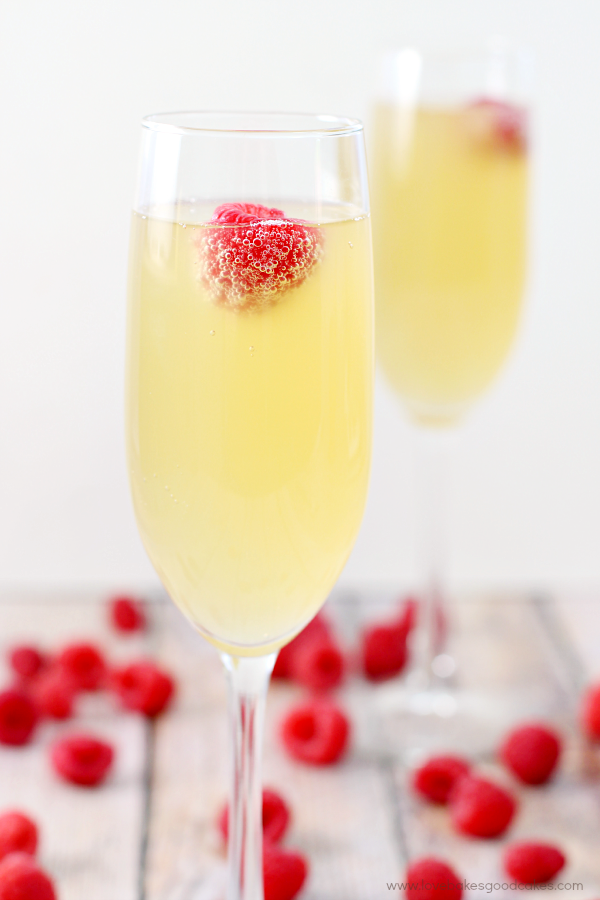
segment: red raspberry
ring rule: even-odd
[[[525,884],[543,883],[551,880],[564,867],[566,860],[564,854],[556,847],[552,845],[525,841],[511,844],[506,849],[503,856],[504,867],[509,876],[519,882]]]
[[[257,204],[238,204],[218,206],[209,224],[217,226],[204,228],[197,241],[200,280],[206,285],[215,301],[237,309],[261,308],[276,302],[282,292],[303,282],[320,258],[322,238],[318,228],[286,217],[281,210],[269,209]]]
[[[262,794],[262,817],[263,839],[265,843],[277,843],[282,839],[288,827],[290,819],[289,807],[280,795],[271,789],[265,788]],[[224,840],[227,841],[228,835],[228,805],[226,805],[221,812],[218,819],[218,826]]]
[[[142,631],[146,628],[146,618],[142,602],[130,596],[115,596],[109,602],[109,618],[110,622],[115,629],[120,632],[127,633]]]
[[[517,727],[508,734],[500,748],[500,757],[507,767],[524,783],[534,785],[543,784],[549,780],[557,765],[561,750],[561,741],[557,734],[545,726],[534,723]]]
[[[373,625],[365,629],[362,636],[362,646],[361,650],[362,666],[365,676],[372,681],[380,681],[395,676],[403,670],[408,659],[407,634],[404,628],[397,623]]]
[[[71,679],[62,668],[54,667],[42,673],[36,680],[31,690],[35,702],[41,714],[56,719],[67,719],[73,714],[73,708],[76,690]]]
[[[101,651],[94,644],[82,642],[69,645],[60,653],[57,660],[58,664],[71,679],[75,687],[82,690],[98,690],[103,684],[107,674],[107,667]]]
[[[22,680],[27,681],[38,675],[45,666],[47,662],[46,658],[36,647],[28,645],[18,645],[11,649],[9,655],[9,664],[17,676]]]
[[[343,655],[335,643],[329,638],[316,638],[311,641],[306,641],[295,650],[291,665],[293,678],[296,682],[313,691],[324,691],[337,687],[343,680],[345,672]]]
[[[306,860],[301,854],[285,850],[274,844],[264,844],[263,852],[264,900],[292,900],[301,889],[306,879],[308,872],[308,865]]]
[[[527,141],[527,115],[525,110],[501,101],[489,98],[482,98],[473,102],[467,109],[467,122],[470,135],[482,146],[505,151],[522,152],[526,149]]]
[[[593,741],[600,741],[600,683],[589,687],[583,697],[581,709],[581,721],[583,729],[588,738]]]
[[[292,678],[294,656],[300,648],[316,639],[331,640],[331,629],[323,613],[318,613],[290,642],[279,650],[272,675],[275,678]]]
[[[460,757],[449,755],[442,755],[431,758],[414,772],[412,783],[416,792],[426,799],[439,804],[447,804],[451,792],[458,780],[469,773],[470,765],[467,761]]]
[[[432,857],[427,857],[415,861],[410,864],[406,872],[405,880],[407,884],[406,895],[417,900],[439,900],[440,892],[446,900],[460,900],[462,893],[462,881],[450,867],[442,861]]]
[[[10,853],[19,852],[34,855],[36,851],[38,840],[38,833],[36,825],[29,817],[17,810],[11,810],[0,814],[0,861]]]
[[[113,673],[113,685],[124,707],[130,710],[140,712],[149,717],[153,717],[164,711],[172,697],[176,688],[172,677],[162,670],[152,660],[139,660]]]
[[[37,710],[31,698],[22,690],[16,688],[6,690],[0,693],[0,743],[17,746],[26,744],[32,736],[38,719]]]
[[[113,748],[108,744],[88,734],[75,734],[58,740],[51,748],[50,755],[52,764],[56,772],[66,780],[78,785],[89,787],[97,786],[105,779],[113,762],[114,754]]]
[[[490,838],[499,836],[507,829],[517,809],[517,803],[510,793],[487,779],[468,775],[458,780],[449,797],[451,820],[457,830],[472,836]]]
[[[334,763],[341,758],[347,747],[350,734],[350,723],[345,714],[333,703],[323,699],[316,699],[298,705],[289,711],[282,723],[281,734],[284,745],[290,754],[297,759],[316,765]]]
[[[38,867],[30,855],[26,853],[11,853],[0,862],[0,900],[56,900],[56,895],[52,881],[44,871]]]

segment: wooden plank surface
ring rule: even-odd
[[[287,797],[294,817],[286,844],[308,855],[312,872],[300,900],[375,900],[389,895],[388,883],[401,881],[407,860],[430,853],[446,858],[468,881],[487,883],[504,881],[499,862],[503,845],[517,836],[556,841],[566,849],[570,863],[560,881],[582,883],[583,889],[560,890],[562,895],[587,900],[600,896],[600,759],[577,737],[576,704],[582,684],[595,666],[593,631],[600,639],[600,615],[587,597],[582,609],[572,602],[567,609],[544,598],[489,596],[462,599],[456,606],[455,648],[461,659],[460,687],[494,699],[487,711],[487,728],[495,739],[510,724],[533,716],[554,722],[567,737],[567,752],[559,775],[548,787],[525,789],[515,786],[473,734],[471,754],[481,768],[508,782],[519,795],[521,810],[507,838],[497,841],[470,840],[453,834],[446,811],[421,804],[410,791],[406,747],[412,742],[394,705],[400,684],[373,686],[354,674],[336,694],[349,712],[354,726],[353,746],[342,764],[325,768],[307,767],[288,758],[277,739],[282,714],[303,692],[292,684],[273,683],[268,697],[263,779]],[[167,602],[151,604],[152,631],[143,638],[121,638],[108,628],[103,597],[5,595],[0,602],[0,654],[17,641],[30,641],[53,651],[73,639],[91,638],[104,647],[113,663],[149,653],[174,672],[179,682],[179,695],[169,712],[152,724],[118,709],[107,694],[85,696],[74,721],[41,725],[33,743],[22,749],[0,747],[0,810],[16,806],[30,811],[42,828],[41,862],[56,879],[60,900],[213,900],[222,896],[225,856],[213,822],[227,792],[227,746],[224,679],[217,655]],[[116,768],[104,786],[91,791],[59,783],[47,763],[47,747],[57,735],[84,727],[111,741],[117,749]],[[345,592],[327,606],[346,650],[353,651],[363,623],[383,616],[395,598],[393,593]],[[468,892],[470,897],[490,897],[489,889]]]

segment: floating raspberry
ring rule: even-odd
[[[19,645],[12,648],[9,653],[9,663],[12,669],[19,678],[24,681],[29,681],[41,672],[47,663],[46,656],[36,647],[29,645]]]
[[[60,653],[57,660],[58,664],[70,678],[77,689],[86,690],[96,690],[103,686],[107,673],[107,667],[102,652],[93,644],[83,642],[69,645]]]
[[[149,717],[154,717],[165,710],[174,693],[175,685],[171,676],[157,666],[153,661],[142,659],[114,672],[113,677],[113,686],[124,707],[130,710],[140,712]]]
[[[210,222],[197,239],[199,279],[208,289],[213,300],[235,309],[258,309],[276,303],[282,293],[304,281],[321,257],[322,235],[317,227],[284,216],[281,210],[274,210],[255,204],[235,203],[218,206]]]
[[[482,146],[487,146],[492,149],[514,152],[523,152],[527,145],[527,114],[525,110],[510,104],[489,98],[481,98],[468,105],[466,112],[468,129],[473,139]]]
[[[109,602],[109,618],[112,625],[118,632],[129,633],[143,631],[146,627],[146,618],[142,602],[132,597],[126,596],[115,596]]]
[[[38,831],[35,822],[23,813],[16,810],[11,810],[0,814],[0,860],[12,853],[19,852],[34,855],[37,849],[38,837]]]
[[[65,780],[81,786],[90,787],[99,785],[107,776],[112,764],[114,756],[113,748],[108,744],[88,734],[75,734],[59,740],[51,747],[50,758],[55,771]]]
[[[61,668],[57,666],[44,671],[35,681],[31,689],[32,695],[36,705],[41,714],[53,718],[62,720],[72,716],[74,704],[76,689],[70,676]]]
[[[0,900],[57,900],[53,884],[48,875],[40,868],[36,864],[32,857],[26,853],[11,853],[0,862]]]
[[[277,843],[282,839],[288,827],[290,819],[289,807],[280,795],[275,791],[265,788],[262,794],[262,817],[263,839],[265,843]],[[221,812],[218,819],[218,827],[225,841],[228,837],[228,806],[226,805]]]
[[[296,649],[292,662],[292,677],[298,683],[311,690],[319,692],[332,689],[340,685],[344,678],[345,671],[344,658],[341,651],[331,638],[316,638],[311,641],[306,641]]]
[[[299,704],[289,711],[282,722],[281,733],[284,746],[292,756],[305,762],[317,765],[335,763],[342,757],[348,745],[350,733],[350,723],[345,714],[333,702],[323,699],[316,699]]]
[[[564,854],[554,845],[524,841],[511,844],[506,849],[503,856],[504,868],[510,877],[523,884],[535,884],[547,882],[554,878],[564,866],[566,861]]]
[[[500,757],[507,767],[524,783],[535,785],[543,784],[549,780],[557,765],[561,750],[561,742],[559,736],[553,731],[544,725],[532,723],[514,729],[506,737],[500,748]]]
[[[451,792],[458,780],[468,774],[470,770],[470,763],[461,757],[449,755],[439,755],[431,758],[414,772],[412,783],[416,792],[429,801],[443,805],[447,803]]]
[[[308,872],[308,865],[305,857],[298,853],[282,849],[277,844],[268,843],[263,846],[263,860],[264,900],[292,900],[301,889],[306,879]]]
[[[31,698],[22,690],[16,688],[6,690],[0,693],[0,743],[17,746],[26,744],[32,736],[38,719],[37,709]]]
[[[600,683],[589,687],[583,697],[581,708],[581,721],[583,729],[588,738],[593,741],[600,741]]]
[[[485,838],[497,837],[507,829],[516,811],[517,803],[508,791],[484,778],[467,775],[458,780],[449,797],[451,820],[456,829],[468,835]]]
[[[279,650],[272,676],[276,678],[293,678],[293,659],[298,650],[306,644],[317,639],[327,640],[332,639],[331,629],[324,615],[321,611],[290,642]]]
[[[462,893],[462,881],[446,863],[433,857],[427,857],[415,861],[410,864],[406,872],[405,880],[407,884],[406,895],[417,900],[439,900],[440,892],[446,900],[460,900]]]

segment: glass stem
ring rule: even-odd
[[[419,609],[419,634],[417,640],[417,660],[414,676],[415,687],[419,690],[430,691],[443,687],[454,670],[454,662],[448,653],[449,614],[448,610],[446,576],[447,509],[450,467],[456,436],[453,428],[418,427],[417,431],[418,475],[418,500],[421,519],[420,536],[420,562],[423,575]]]
[[[277,653],[262,657],[235,657],[222,652],[221,656],[228,676],[229,711],[232,754],[231,781],[228,826],[228,875],[227,900],[264,900],[262,858],[262,793],[261,768],[265,702],[269,680]]]

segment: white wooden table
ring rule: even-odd
[[[151,603],[152,630],[144,637],[126,638],[115,635],[108,626],[104,598],[91,596],[5,594],[0,600],[1,650],[23,640],[54,650],[73,639],[92,639],[104,647],[112,663],[148,653],[174,672],[180,684],[177,699],[169,712],[152,723],[117,709],[107,694],[83,696],[76,718],[66,723],[43,723],[32,743],[23,749],[0,747],[0,810],[15,806],[30,812],[42,826],[40,861],[55,879],[61,900],[218,900],[223,874],[223,852],[214,821],[227,792],[225,685],[218,656],[167,602]],[[300,900],[378,900],[391,894],[386,883],[401,881],[407,860],[426,853],[445,857],[464,879],[489,883],[505,880],[499,865],[501,847],[510,839],[528,837],[558,841],[571,861],[559,880],[583,883],[583,889],[561,890],[561,896],[589,900],[600,896],[600,754],[586,749],[577,734],[575,711],[581,687],[591,675],[600,677],[600,603],[594,596],[573,598],[569,605],[545,598],[486,596],[461,600],[456,611],[459,650],[464,658],[463,683],[518,698],[513,717],[540,716],[553,721],[567,735],[567,750],[559,776],[547,788],[518,788],[522,810],[507,837],[497,841],[468,840],[452,833],[445,811],[419,803],[407,788],[407,769],[401,757],[380,750],[380,735],[389,735],[384,686],[378,689],[354,675],[337,694],[354,722],[354,746],[341,765],[316,769],[293,761],[284,752],[277,737],[277,724],[286,708],[303,693],[298,687],[279,682],[272,684],[268,697],[264,781],[282,792],[292,807],[293,823],[285,843],[308,855],[312,872]],[[108,781],[96,790],[84,790],[58,781],[47,763],[47,745],[59,734],[84,728],[108,739],[117,748],[116,766]],[[338,595],[326,606],[346,647],[354,646],[361,622],[381,617],[395,596],[363,593]],[[506,778],[491,757],[477,759],[484,770]],[[497,715],[500,731],[510,716],[511,703]],[[487,890],[470,892],[472,898],[491,896]],[[494,897],[515,894],[493,890]]]

